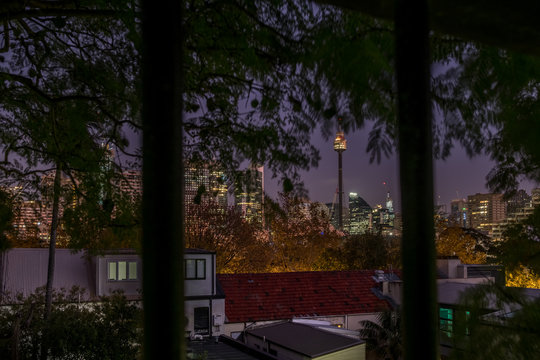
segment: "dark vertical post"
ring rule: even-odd
[[[343,231],[343,187],[342,166],[342,151],[338,151],[338,192],[339,190],[338,199],[339,205],[338,218],[338,222],[339,230]]]
[[[396,50],[396,65],[398,89],[398,131],[401,193],[403,220],[402,255],[403,277],[403,307],[404,359],[438,359],[437,303],[436,294],[433,195],[432,125],[429,96],[429,84],[430,66],[428,37],[429,33],[427,0],[414,1],[396,0],[395,15]]]
[[[142,255],[143,263],[144,359],[185,359],[184,328],[183,281],[183,179],[182,156],[182,11],[182,1],[169,0],[157,2],[150,0],[142,0],[143,62],[142,72],[143,96],[143,234]]]

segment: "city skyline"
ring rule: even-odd
[[[366,147],[368,136],[368,130],[363,129],[352,133],[345,133],[348,149],[343,155],[343,178],[344,200],[350,192],[356,193],[361,197],[372,207],[378,204],[384,204],[386,194],[389,190],[398,212],[401,208],[400,199],[397,155],[394,151],[390,158],[381,157],[381,164],[369,163],[370,154],[366,153]],[[479,193],[489,193],[486,184],[486,176],[495,164],[486,156],[476,156],[470,159],[461,147],[455,146],[449,159],[434,161],[434,205],[445,205],[448,212],[451,201],[455,199],[467,199],[467,196]],[[333,136],[325,140],[319,131],[312,135],[312,142],[320,151],[321,159],[318,167],[300,173],[310,200],[325,203],[332,202],[338,186],[338,172],[337,155],[332,146]],[[271,174],[267,174],[265,181],[265,190],[268,195],[275,198],[281,189],[277,178],[272,179]],[[534,182],[525,180],[519,186],[530,194],[532,189],[539,185]]]

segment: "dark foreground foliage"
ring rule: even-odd
[[[5,305],[0,308],[0,359],[35,359],[39,358],[41,344],[45,344],[49,350],[49,359],[138,359],[142,333],[141,329],[142,309],[135,303],[129,302],[123,294],[115,293],[110,296],[100,298],[99,302],[80,302],[84,297],[84,290],[74,288],[69,291],[64,290],[55,292],[53,296],[53,304],[48,324],[43,320],[44,302],[44,289],[39,289],[33,294],[25,298],[18,296],[13,299],[16,303],[12,305]],[[48,331],[44,331],[44,326],[49,326]]]

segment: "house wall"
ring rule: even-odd
[[[362,328],[361,321],[366,320],[376,322],[378,313],[365,313],[363,314],[352,314],[328,316],[322,316],[306,317],[301,319],[309,319],[314,320],[327,321],[336,326],[340,325],[344,328],[350,330],[359,330]],[[250,328],[262,325],[285,321],[290,319],[276,319],[278,320],[258,321],[249,322],[229,323],[225,323],[223,335],[234,337],[235,333],[242,332],[246,327]]]
[[[328,354],[318,357],[313,359],[322,360],[336,359],[343,360],[366,360],[366,344],[364,343],[355,346]]]
[[[113,254],[97,257],[96,263],[97,295],[100,296],[110,295],[114,290],[122,290],[126,296],[135,295],[140,295],[142,288],[142,263],[140,257],[134,253],[132,254]],[[114,281],[108,279],[108,264],[112,261],[120,261],[137,262],[137,279],[131,280]]]
[[[185,279],[185,296],[205,296],[214,295],[216,292],[215,265],[215,254],[209,253],[202,253],[190,254],[186,253],[184,256],[184,267],[185,265],[185,260],[188,259],[206,259],[205,268],[205,279]]]
[[[225,299],[199,299],[197,300],[185,300],[184,305],[184,311],[187,321],[185,331],[187,336],[195,333],[194,324],[194,318],[195,308],[204,307],[208,307],[210,315],[209,320],[209,326],[210,336],[218,336],[224,334],[224,325],[219,323],[219,317],[224,321],[225,313]]]

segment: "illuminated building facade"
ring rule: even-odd
[[[370,225],[370,220],[372,209],[370,205],[362,198],[356,193],[352,192],[349,195],[349,235],[356,235],[363,234],[369,231]]]
[[[394,210],[393,201],[388,191],[385,201],[385,207],[379,204],[375,206],[372,210],[371,215],[371,220],[370,227],[371,231],[378,232],[384,235],[394,236],[396,233],[394,225],[395,215]]]
[[[262,167],[251,166],[250,168],[244,171],[240,184],[237,185],[235,189],[235,204],[240,210],[244,218],[245,218],[249,221],[254,221],[262,224],[263,220],[264,194],[264,168]]]
[[[119,191],[123,194],[128,196],[132,201],[142,200],[142,172],[139,170],[128,170],[123,172],[121,178],[117,182],[117,187]]]
[[[214,164],[191,164],[187,163],[185,167],[185,191],[184,196],[185,200],[185,204],[201,204],[213,201],[222,209],[226,209],[228,205],[228,185],[225,173]]]
[[[481,194],[468,195],[467,203],[469,223],[469,227],[488,233],[491,233],[493,226],[506,218],[506,203],[503,198],[503,194]]]

